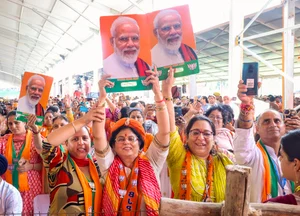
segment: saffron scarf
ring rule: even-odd
[[[147,63],[142,60],[143,59],[137,58],[137,61],[135,62],[135,66],[137,69],[139,76],[142,77],[147,76],[146,71],[146,70],[150,70],[150,68]]]
[[[8,138],[5,155],[6,159],[7,158],[9,166],[13,168],[11,172],[6,172],[5,175],[6,181],[11,184],[15,186],[20,192],[24,192],[29,190],[28,177],[27,172],[19,173],[16,169],[18,166],[18,161],[16,160],[21,160],[19,159],[23,158],[28,161],[30,160],[30,150],[32,137],[32,133],[31,131],[27,131],[25,140],[24,141],[23,146],[19,153],[18,157],[13,157],[13,154],[16,154],[14,148],[13,138],[13,134],[10,134]]]
[[[68,159],[72,165],[75,170],[81,185],[83,189],[85,208],[85,214],[88,215],[101,215],[101,205],[102,187],[100,183],[100,176],[99,176],[95,165],[90,155],[88,155],[88,164],[86,160],[83,160],[81,164],[78,166],[75,161],[71,158],[70,154],[68,154]],[[88,180],[84,174],[79,168],[79,166],[85,166],[85,165],[89,165],[89,170],[91,178],[93,181],[93,183],[88,181]],[[75,159],[78,163],[81,159]],[[92,189],[91,185],[95,185]]]
[[[263,163],[265,171],[263,175],[264,177],[264,184],[262,192],[262,202],[263,202],[269,199],[271,195],[272,199],[273,198],[278,196],[278,178],[276,174],[276,166],[270,156],[265,146],[261,140],[260,139],[257,143],[257,146],[261,152],[263,157]]]
[[[123,163],[117,155],[109,169],[107,176],[103,194],[103,213],[108,215],[112,215],[116,216],[121,212],[122,215],[140,215],[139,211],[141,210],[141,198],[143,198],[145,202],[146,208],[146,212],[148,216],[154,216],[158,215],[159,205],[161,197],[160,190],[155,174],[151,165],[145,155],[140,154],[136,159],[134,163],[134,167],[132,169],[132,173],[126,181],[125,167]]]
[[[42,126],[42,128],[40,132],[41,135],[46,138],[51,130],[52,128],[52,126],[44,126],[46,125]]]
[[[190,62],[188,61],[196,60],[197,58],[196,54],[195,53],[191,48],[186,45],[182,43],[179,49],[179,51],[181,54],[185,62]]]
[[[191,200],[191,172],[192,164],[191,151],[187,150],[185,159],[182,166],[180,178],[180,186],[179,184],[180,190],[179,195],[180,199],[185,200]],[[204,202],[208,201],[212,201],[211,197],[213,189],[213,183],[212,185],[213,179],[214,166],[213,161],[213,156],[210,154],[207,159],[208,164],[206,182],[204,189],[205,188],[202,198],[203,203]]]

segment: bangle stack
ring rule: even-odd
[[[254,105],[242,104],[240,106],[240,113],[245,116],[248,115],[252,110],[253,112],[255,108]]]
[[[166,109],[166,105],[161,105],[163,106],[156,106],[155,110],[158,111],[162,111]]]
[[[165,151],[166,150],[169,148],[170,144],[166,145],[163,145],[157,138],[155,134],[153,141],[154,144],[160,149]]]

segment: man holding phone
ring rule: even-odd
[[[233,145],[237,164],[248,166],[252,168],[251,184],[252,186],[250,196],[250,202],[255,202],[260,203],[274,197],[281,196],[285,194],[290,194],[292,186],[290,182],[285,180],[281,177],[281,164],[278,158],[281,137],[285,134],[285,124],[282,115],[277,111],[269,109],[263,112],[259,117],[256,123],[256,133],[260,135],[260,139],[256,144],[255,142],[253,129],[254,123],[254,114],[253,95],[247,95],[248,86],[244,84],[244,80],[240,80],[238,87],[238,96],[241,101],[240,113],[236,125],[236,131]]]

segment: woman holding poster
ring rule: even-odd
[[[103,213],[106,215],[158,215],[159,206],[161,197],[159,182],[159,175],[168,154],[169,140],[169,118],[164,99],[160,91],[159,82],[156,69],[155,72],[148,71],[150,75],[145,80],[146,85],[152,84],[152,89],[154,93],[154,98],[156,102],[156,111],[158,127],[158,131],[146,152],[142,151],[145,141],[146,133],[141,123],[133,119],[127,118],[121,119],[114,124],[111,130],[111,134],[108,142],[105,135],[104,122],[95,122],[93,125],[93,132],[96,157],[98,161],[102,175],[105,181],[105,185],[103,189]],[[99,82],[100,97],[98,102],[104,103],[106,96],[105,86],[112,87],[113,83],[107,80],[108,76],[104,76]],[[97,109],[104,113],[104,106],[99,106]]]
[[[7,121],[8,127],[11,133],[4,136],[0,138],[0,153],[6,157],[8,161],[8,171],[5,173],[4,178],[7,182],[15,186],[20,192],[22,197],[23,203],[23,213],[26,215],[32,215],[33,209],[33,200],[35,196],[42,193],[42,179],[41,174],[42,162],[40,157],[35,148],[34,142],[38,142],[41,146],[41,137],[38,131],[32,129],[36,127],[32,121],[26,125],[33,131],[26,130],[24,122],[19,121],[15,120],[16,116],[16,111],[11,111],[7,116]],[[33,114],[30,118],[34,117]]]
[[[170,148],[167,160],[170,172],[170,180],[174,194],[174,198],[178,199],[205,202],[222,202],[225,198],[226,176],[225,166],[232,164],[232,161],[225,155],[219,152],[215,148],[214,138],[216,131],[214,124],[210,119],[204,116],[194,116],[189,122],[185,130],[186,140],[185,145],[182,141],[175,125],[175,118],[171,89],[175,80],[169,79],[162,82],[162,92],[165,97],[166,102],[170,119]]]

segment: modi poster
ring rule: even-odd
[[[52,77],[41,74],[34,73],[30,72],[25,72],[22,80],[20,92],[17,109],[17,114],[16,119],[27,123],[27,116],[31,114],[36,115],[37,119],[36,125],[42,125],[45,111],[47,105],[50,92],[53,80]]]
[[[142,15],[133,15],[111,16],[100,17],[100,29],[102,41],[103,61],[103,73],[111,75],[111,81],[115,82],[114,88],[108,88],[107,92],[118,92],[151,89],[151,86],[143,86],[143,80],[148,76],[148,70],[150,70],[155,66],[158,68],[160,80],[166,79],[170,67],[176,68],[175,77],[187,76],[193,74],[199,73],[199,65],[196,53],[193,51],[196,47],[188,6],[186,5],[162,10]]]

